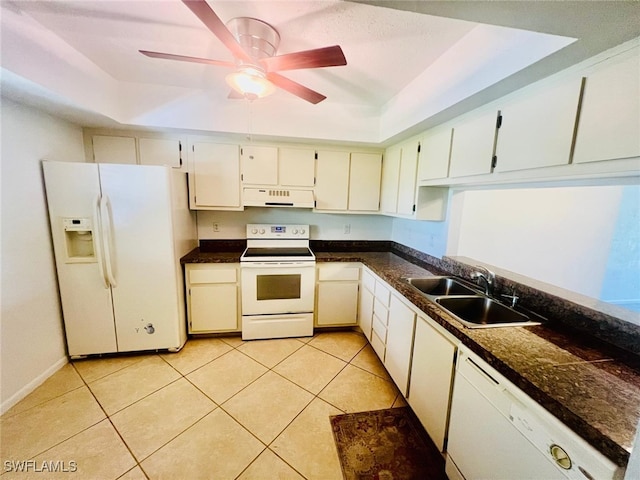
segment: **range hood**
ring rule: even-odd
[[[285,189],[277,188],[243,188],[243,206],[272,207],[314,208],[315,204],[313,190],[305,190]]]

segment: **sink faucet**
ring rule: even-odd
[[[480,270],[471,273],[471,279],[476,280],[479,286],[483,281],[485,285],[485,295],[492,296],[495,283],[495,274],[491,271],[485,267],[477,265],[476,268]]]

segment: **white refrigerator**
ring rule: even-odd
[[[52,237],[69,355],[73,358],[93,354],[165,349],[177,351],[186,343],[186,328],[184,294],[184,279],[179,259],[198,244],[194,213],[189,211],[186,174],[174,171],[170,167],[42,161]]]

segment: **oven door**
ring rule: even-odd
[[[242,311],[242,315],[282,314],[287,313],[313,313],[315,297],[315,262],[248,262],[241,265]]]

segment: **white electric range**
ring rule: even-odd
[[[247,247],[241,257],[242,313],[242,340],[309,336],[313,335],[313,314],[315,302],[315,256],[309,247],[309,225],[249,224],[247,228]]]

